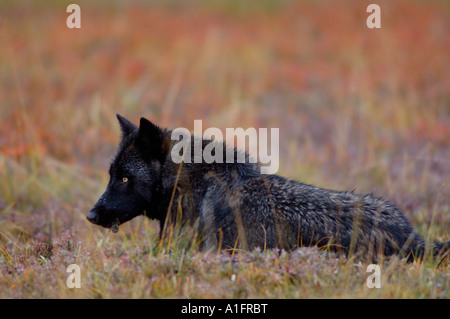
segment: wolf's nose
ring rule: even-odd
[[[98,218],[98,214],[94,211],[91,210],[87,215],[86,217],[90,222],[95,224],[96,223]]]

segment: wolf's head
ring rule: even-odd
[[[145,212],[150,213],[152,203],[157,198],[159,189],[161,168],[168,152],[168,136],[166,131],[161,129],[146,119],[141,117],[139,128],[131,122],[117,114],[122,132],[122,139],[117,154],[112,163],[109,171],[110,179],[106,190],[88,214],[87,219],[93,223],[117,231],[119,225]]]

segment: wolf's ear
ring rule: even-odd
[[[119,122],[122,132],[122,138],[126,137],[127,136],[136,130],[138,127],[131,122],[120,115],[118,114],[116,114],[116,116]]]
[[[157,126],[145,118],[141,118],[140,123],[138,135],[136,141],[138,146],[143,154],[157,159],[163,161],[167,152],[167,137],[162,129]]]

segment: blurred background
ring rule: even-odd
[[[2,1],[0,7],[0,241],[2,251],[13,251],[32,240],[46,242],[70,229],[77,240],[88,246],[89,233],[102,231],[85,221],[86,214],[106,187],[108,167],[120,140],[120,130],[114,114],[118,113],[137,123],[142,115],[165,128],[185,127],[192,130],[194,119],[203,119],[203,128],[250,127],[280,127],[280,175],[328,188],[373,193],[387,198],[401,209],[426,238],[447,240],[450,223],[450,6],[448,1],[375,1],[381,8],[381,29],[368,29],[366,7],[374,1],[297,1],[281,0],[239,1],[235,0],[153,1],[75,1],[81,8],[81,29],[68,29],[66,7],[74,1]]]

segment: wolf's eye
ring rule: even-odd
[[[128,182],[128,178],[127,177],[123,177],[122,180],[125,184],[126,183]]]

